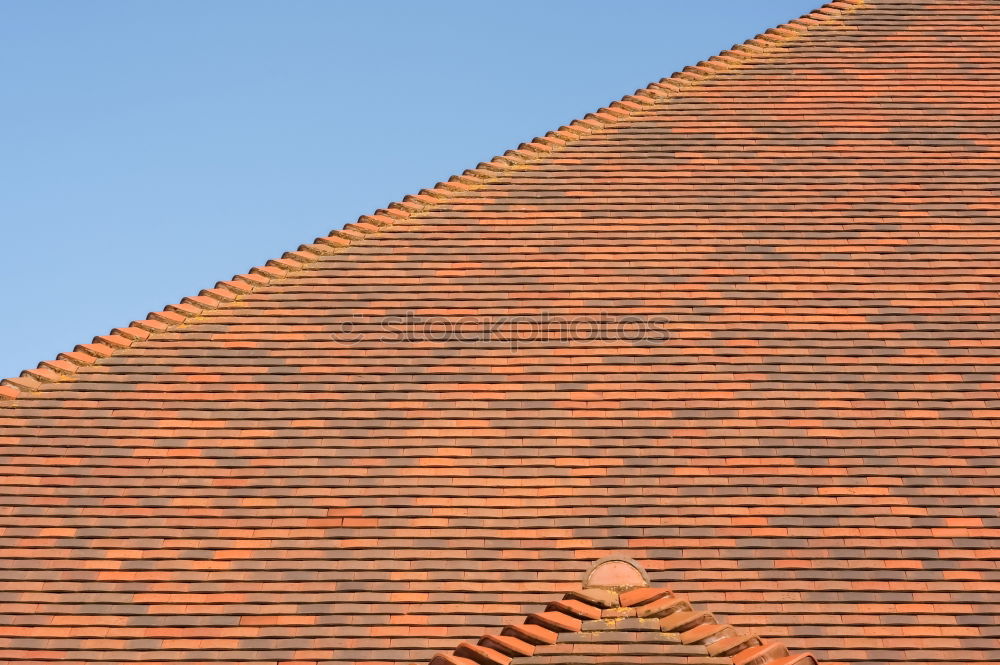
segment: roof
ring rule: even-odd
[[[506,625],[499,634],[487,634],[475,644],[462,643],[451,653],[439,653],[431,660],[430,665],[610,665],[614,663],[664,665],[817,665],[811,654],[791,654],[782,643],[763,641],[753,632],[718,623],[710,612],[696,610],[683,598],[664,588],[650,587],[644,571],[632,561],[609,557],[596,563],[588,575],[583,588],[567,593],[563,599],[550,602],[543,611],[530,614],[523,623]],[[595,584],[595,576],[602,576],[601,569],[632,568],[631,572],[603,574],[605,584]],[[642,575],[637,579],[621,579],[636,575]]]
[[[833,3],[264,265],[49,361],[0,387],[0,520],[0,663],[184,662],[374,664],[419,663],[531,614],[559,594],[574,590],[588,560],[621,552],[641,562],[652,578],[727,622],[815,655],[824,664],[998,662],[998,481],[998,102],[1000,19],[995,2],[870,1]]]

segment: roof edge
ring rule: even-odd
[[[819,665],[811,653],[793,653],[781,642],[763,640],[753,630],[740,630],[728,624],[717,622],[712,612],[695,610],[688,601],[664,588],[640,587],[622,591],[600,588],[585,588],[565,594],[563,599],[550,602],[542,611],[528,615],[522,624],[504,626],[499,635],[486,634],[476,644],[461,642],[452,653],[438,653],[429,661],[429,665],[516,665],[516,658],[533,656],[537,648],[558,643],[563,634],[594,632],[609,630],[654,631],[671,634],[674,641],[663,643],[706,647],[709,657],[722,659],[733,665]]]
[[[182,300],[129,325],[95,337],[91,343],[76,346],[73,351],[58,354],[55,360],[41,361],[35,369],[24,370],[18,377],[0,380],[0,405],[9,405],[21,394],[39,390],[47,384],[71,380],[79,369],[92,365],[156,334],[172,330],[191,322],[205,312],[217,309],[253,292],[258,288],[308,267],[322,256],[342,252],[356,241],[418,214],[431,211],[451,198],[478,189],[511,170],[542,158],[581,138],[613,126],[656,103],[670,98],[682,90],[772,51],[806,34],[812,27],[836,21],[865,4],[866,0],[834,0],[802,16],[770,29],[744,42],[649,85],[569,124],[532,140],[435,185],[408,196],[358,220],[268,262]]]

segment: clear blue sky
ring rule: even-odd
[[[20,371],[254,266],[372,211],[581,116],[644,85],[818,6],[823,0],[600,0],[508,0],[501,2],[278,0],[0,0],[0,303],[0,378]]]

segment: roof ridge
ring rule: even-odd
[[[35,369],[24,370],[19,377],[0,380],[0,403],[9,404],[23,392],[38,390],[46,384],[66,380],[78,371],[156,334],[175,329],[204,313],[221,307],[312,264],[322,256],[340,252],[369,234],[435,208],[455,196],[479,189],[510,170],[545,157],[574,141],[611,127],[654,104],[670,98],[682,90],[742,64],[751,59],[769,54],[778,47],[807,33],[812,27],[836,21],[865,4],[866,0],[833,0],[802,16],[780,25],[647,86],[571,123],[532,140],[435,185],[403,199],[315,240],[266,263],[182,300],[129,325],[95,337],[92,343],[79,345],[72,351],[58,354],[55,360],[41,361]]]
[[[781,642],[763,640],[753,630],[740,630],[728,624],[717,622],[712,612],[694,610],[688,601],[665,588],[641,587],[629,589],[585,588],[565,594],[564,599],[550,602],[543,611],[528,615],[522,625],[506,625],[498,635],[486,634],[475,644],[463,642],[450,653],[439,653],[431,658],[428,665],[516,665],[514,658],[533,656],[537,647],[557,644],[563,634],[624,630],[635,634],[656,633],[670,635],[672,640],[654,638],[653,642],[665,645],[704,646],[711,658],[727,658],[732,665],[819,665],[811,653],[792,654]]]

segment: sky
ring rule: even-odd
[[[503,2],[284,0],[0,0],[0,377],[18,375],[20,371],[249,269],[390,203],[578,118],[624,95],[818,6],[822,0],[507,0]]]

